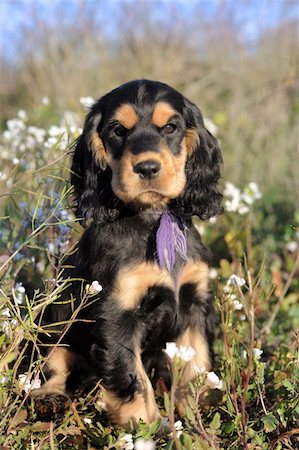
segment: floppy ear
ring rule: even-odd
[[[223,209],[221,205],[222,196],[218,191],[217,186],[220,175],[220,169],[222,161],[221,153],[217,141],[212,135],[204,126],[203,118],[198,108],[192,103],[185,98],[185,107],[183,112],[187,128],[185,138],[185,142],[187,153],[187,160],[185,168],[186,178],[186,185],[184,190],[177,200],[177,207],[182,214],[195,215],[199,217],[203,220],[206,220],[221,213]]]
[[[101,99],[93,108],[87,117],[83,132],[76,142],[72,160],[71,173],[71,183],[73,187],[75,213],[77,217],[83,219],[83,225],[88,221],[92,219],[101,224],[106,222],[115,220],[119,215],[121,202],[113,193],[111,187],[111,182],[112,174],[111,170],[107,165],[105,148],[100,136],[99,131],[102,114],[100,111],[101,105]]]

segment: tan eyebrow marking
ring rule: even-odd
[[[171,118],[176,114],[176,112],[169,103],[161,101],[157,103],[154,109],[152,116],[152,123],[158,127],[161,128],[166,125]]]
[[[129,129],[133,128],[137,123],[138,121],[138,117],[136,112],[130,104],[126,103],[118,107],[115,113],[114,118],[122,125],[126,128]]]

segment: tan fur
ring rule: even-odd
[[[93,127],[88,137],[91,149],[97,162],[99,163],[100,167],[104,170],[107,166],[107,156],[105,148],[103,142],[100,137],[99,134],[96,129],[101,119],[101,115],[96,115],[93,121]]]
[[[209,274],[209,269],[207,264],[201,261],[188,260],[188,261],[183,267],[179,276],[178,285],[181,286],[184,284],[191,283],[196,285],[196,290],[198,295],[201,296],[206,294],[208,290]]]
[[[150,263],[144,261],[144,262],[131,266],[124,267],[118,274],[114,289],[111,295],[111,298],[117,299],[123,309],[128,310],[136,308],[141,300],[145,295],[150,287],[157,285],[168,287],[173,289],[173,282],[167,270],[163,270],[155,263]]]
[[[189,382],[197,378],[195,367],[199,368],[203,368],[207,371],[211,371],[211,363],[209,353],[208,344],[206,340],[202,335],[198,329],[191,329],[190,326],[176,342],[177,346],[190,346],[195,350],[195,354],[191,361],[187,362],[183,368],[182,373],[176,393],[176,406],[178,411],[181,416],[185,414],[188,403],[187,397],[190,393]]]
[[[192,154],[196,149],[200,143],[200,139],[196,128],[187,128],[186,132],[185,133],[185,144],[188,156],[191,156]]]
[[[169,103],[163,101],[156,103],[152,116],[152,123],[156,126],[160,128],[164,127],[176,113],[176,112]]]
[[[66,347],[61,347],[57,346],[49,351],[49,355],[47,361],[47,369],[49,369],[51,374],[47,382],[39,389],[33,390],[31,394],[38,397],[43,396],[49,394],[58,394],[65,395],[66,382],[69,375],[74,364],[75,360],[75,354]]]
[[[184,147],[178,156],[173,155],[168,147],[164,144],[159,153],[145,150],[142,154],[134,155],[127,149],[120,161],[114,160],[110,157],[108,161],[113,173],[112,182],[112,188],[117,197],[118,197],[126,203],[135,202],[156,207],[165,205],[169,200],[177,197],[181,193],[185,186],[186,180],[185,170],[186,154]],[[133,171],[133,167],[137,164],[147,160],[152,160],[160,163],[161,169],[157,177],[151,180],[143,180]]]
[[[125,402],[121,400],[113,393],[105,389],[103,397],[100,403],[102,407],[106,410],[109,417],[112,422],[125,426],[131,421],[135,424],[137,424],[140,418],[148,424],[160,418],[159,410],[155,400],[155,397],[152,385],[143,367],[141,359],[141,352],[140,348],[137,344],[134,352],[136,365],[135,366],[136,372],[140,386],[140,392],[137,393],[132,400]]]
[[[133,107],[129,104],[128,103],[121,105],[116,111],[114,116],[117,121],[123,126],[128,129],[132,129],[136,125],[138,121],[138,117],[136,112]]]

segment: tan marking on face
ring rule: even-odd
[[[189,260],[183,267],[180,274],[179,273],[178,286],[180,287],[185,284],[190,283],[195,285],[197,294],[200,296],[206,295],[208,291],[209,273],[209,269],[207,264],[201,261],[197,261]]]
[[[134,155],[127,150],[119,161],[109,158],[109,165],[112,170],[112,188],[116,196],[126,203],[133,202],[148,206],[165,206],[169,200],[178,197],[184,188],[186,183],[185,164],[187,155],[186,150],[183,146],[180,154],[175,156],[166,145],[161,147],[160,152],[156,152],[146,151],[138,155]],[[153,160],[159,162],[161,166],[158,176],[151,180],[143,180],[133,171],[134,165],[147,160]]]
[[[126,128],[129,129],[133,128],[137,124],[138,120],[138,117],[136,112],[133,107],[129,104],[124,104],[117,108],[117,109],[114,116],[117,121]]]
[[[178,411],[181,416],[185,414],[188,403],[187,397],[190,395],[190,391],[189,382],[197,379],[197,374],[194,367],[203,368],[207,371],[211,371],[211,363],[208,344],[205,338],[198,329],[193,329],[189,327],[176,341],[177,346],[185,346],[194,348],[195,353],[194,357],[184,365],[179,382],[179,385],[176,392],[176,406]],[[204,401],[204,397],[200,400]]]
[[[74,365],[76,358],[75,354],[70,350],[66,347],[61,347],[57,346],[49,351],[49,355],[46,364],[46,369],[50,371],[50,377],[44,385],[40,389],[32,390],[32,395],[36,397],[41,397],[48,394],[60,394],[65,395],[66,383],[67,379],[70,374],[71,370]]]
[[[156,285],[174,289],[173,282],[167,270],[162,269],[155,263],[143,262],[133,266],[129,266],[119,271],[111,297],[112,298],[117,300],[123,309],[127,310],[131,310],[135,308],[139,305],[141,300],[146,294],[149,288]]]
[[[107,166],[107,156],[103,142],[100,137],[96,129],[93,129],[90,133],[90,144],[91,148],[96,160],[99,164],[102,169],[103,169],[104,171]]]
[[[139,345],[136,345],[134,352],[135,358],[135,369],[140,388],[139,392],[135,394],[133,399],[127,402],[120,399],[113,393],[104,388],[104,393],[101,404],[107,412],[110,420],[114,423],[124,426],[128,425],[131,420],[136,426],[140,419],[149,424],[160,418],[160,413],[155,400],[155,397],[152,385],[144,369],[141,359],[141,353]]]
[[[171,105],[167,102],[165,102],[161,101],[156,104],[152,115],[152,123],[159,128],[161,128],[165,126],[169,121],[176,113],[176,112]]]
[[[198,134],[198,132],[196,128],[187,128],[185,132],[185,144],[188,156],[191,156],[192,154],[200,144],[200,138]]]

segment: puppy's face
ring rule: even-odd
[[[187,127],[183,112],[184,108],[184,97],[170,87],[161,84],[145,83],[132,82],[124,85],[108,94],[93,108],[91,118],[91,126],[88,132],[90,147],[97,161],[103,169],[109,166],[112,172],[112,189],[115,195],[124,202],[153,207],[163,207],[172,199],[177,198],[185,188],[186,182],[185,164],[187,159],[199,143],[199,138],[196,128]]]

